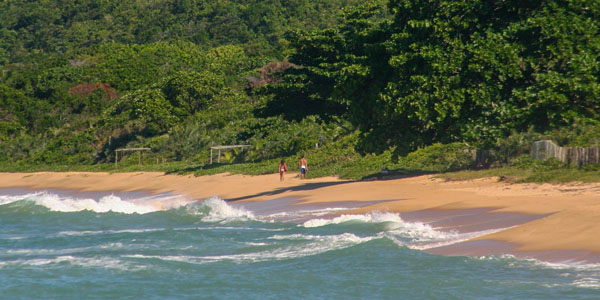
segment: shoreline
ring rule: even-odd
[[[350,209],[336,214],[363,214],[375,211],[400,213],[402,218],[410,222],[427,222],[437,230],[455,230],[460,232],[493,231],[458,243],[424,250],[432,254],[478,256],[509,254],[519,258],[532,258],[549,262],[600,263],[600,241],[597,237],[600,225],[600,183],[559,185],[543,184],[509,184],[490,178],[466,181],[447,182],[428,175],[398,179],[371,181],[351,181],[330,177],[301,180],[293,173],[288,173],[284,182],[280,182],[278,174],[256,176],[221,174],[197,177],[190,175],[168,175],[158,172],[109,173],[84,172],[39,172],[35,173],[0,173],[0,188],[57,189],[88,193],[113,191],[118,192],[141,192],[178,194],[197,201],[216,196],[228,201],[253,202],[285,198],[298,200],[300,204],[315,205],[322,203],[365,202],[362,207]]]

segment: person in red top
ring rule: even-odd
[[[284,175],[287,170],[287,167],[284,161],[285,160],[281,160],[278,167],[279,172],[280,176],[280,181],[284,181]]]

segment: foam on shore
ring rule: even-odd
[[[46,207],[51,211],[62,212],[92,211],[100,213],[110,212],[109,211],[128,214],[136,213],[140,214],[151,213],[160,209],[150,204],[135,203],[130,201],[124,201],[118,196],[112,194],[102,197],[97,200],[88,198],[62,197],[59,195],[43,191],[40,192],[35,192],[23,195],[9,196],[0,196],[0,205],[8,204],[19,201],[33,202],[34,204]]]

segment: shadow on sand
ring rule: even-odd
[[[202,165],[203,164],[182,168],[174,169],[170,171],[165,172],[166,175],[175,174],[180,174],[178,175],[193,173],[200,170],[208,170],[215,169],[219,167],[227,165],[232,165],[229,163],[212,163],[214,164]]]
[[[408,178],[437,173],[428,171],[409,169],[392,169],[382,172],[382,171],[365,176],[358,180],[357,180],[322,182],[310,182],[295,186],[285,187],[245,196],[227,199],[226,201],[232,202],[264,196],[271,196],[281,194],[288,191],[306,191],[315,190],[326,187],[363,181],[386,180],[391,180],[403,178]],[[186,168],[178,169],[167,172],[164,174],[187,174],[204,169],[213,169],[226,164],[223,163],[214,163],[211,165],[203,165],[193,166]]]
[[[321,188],[338,185],[346,184],[351,183],[357,181],[333,181],[331,182],[305,183],[301,185],[282,188],[280,188],[273,190],[240,197],[227,199],[226,201],[237,201],[263,196],[268,196],[277,195],[289,191],[302,191],[315,190]]]
[[[314,190],[326,187],[363,181],[380,180],[389,180],[413,177],[435,173],[418,170],[396,169],[385,173],[375,173],[364,177],[359,180],[338,181],[311,183],[307,183],[296,186],[275,189],[275,190],[258,193],[235,198],[228,199],[225,201],[238,201],[256,197],[277,195],[289,191],[305,191]]]
[[[396,179],[416,177],[424,175],[436,174],[440,172],[425,171],[416,169],[405,169],[402,168],[398,169],[394,169],[382,171],[365,176],[360,179],[361,181],[382,180],[392,180]]]

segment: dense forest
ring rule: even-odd
[[[384,162],[396,162],[416,155],[420,157],[461,157],[464,149],[490,149],[498,162],[505,163],[523,153],[533,138],[551,138],[563,145],[596,146],[600,141],[600,2],[595,0],[495,1],[403,0],[313,0],[269,1],[248,0],[198,1],[185,0],[119,1],[6,0],[0,3],[0,164],[10,167],[40,165],[100,165],[114,162],[115,150],[126,147],[150,147],[153,152],[144,158],[152,162],[177,161],[204,166],[209,161],[210,145],[250,144],[250,148],[226,153],[223,161],[248,162],[266,161],[309,152],[329,163],[352,161],[360,166],[360,158],[385,156]],[[473,167],[468,163],[448,163],[441,171]],[[340,164],[330,172],[343,173]]]

